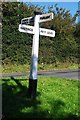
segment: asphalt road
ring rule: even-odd
[[[52,76],[60,78],[64,78],[68,79],[79,80],[80,78],[79,79],[80,70],[58,70],[54,71],[50,71],[41,73],[41,75]],[[40,73],[39,74],[40,76]]]
[[[69,79],[72,80],[70,79],[76,80],[80,80],[80,76],[79,78],[80,72],[80,68],[79,70],[77,69],[75,70],[60,70],[48,71],[44,71],[38,72],[38,76],[51,76],[59,78],[64,78]],[[25,76],[29,76],[29,73],[13,73],[9,74],[0,74],[0,78],[9,77],[16,77]]]

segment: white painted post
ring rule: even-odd
[[[35,33],[34,31],[35,34],[33,36],[33,40],[32,53],[32,60],[30,73],[29,80],[29,94],[31,97],[35,97],[36,96],[37,82],[37,75],[38,77],[37,73],[38,61],[38,56],[39,42],[39,15],[35,15],[34,25],[34,29]]]
[[[55,31],[43,28],[39,28],[39,23],[48,21],[52,19],[53,19],[53,13],[49,13],[41,15],[43,14],[39,11],[34,11],[35,17],[31,17],[25,18],[21,20],[21,24],[19,26],[19,31],[22,32],[31,34],[35,34],[33,35],[33,39],[32,54],[32,60],[30,72],[29,81],[29,93],[30,97],[35,98],[36,96],[37,82],[38,77],[37,73],[38,61],[38,56],[39,42],[39,34],[44,36],[55,37]],[[28,21],[30,24],[30,21],[34,21],[34,26],[25,25],[28,24]]]
[[[34,24],[34,28],[35,34],[33,36],[33,40],[32,53],[32,59],[31,68],[30,75],[30,79],[34,79],[33,80],[37,79],[37,70],[38,60],[38,56],[39,42],[39,15],[36,15],[35,18]]]

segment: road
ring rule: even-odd
[[[75,70],[60,70],[48,71],[44,71],[38,72],[38,76],[51,76],[59,78],[64,78],[69,79],[72,80],[70,79],[76,80],[80,80],[79,73],[80,75],[80,68],[79,70],[77,69]],[[27,73],[18,73],[4,74],[0,74],[0,78],[9,77],[16,77],[25,76],[29,76],[29,72]]]
[[[54,70],[56,71],[51,71],[39,73],[39,75],[52,76],[60,78],[64,78],[68,79],[79,80],[79,78],[80,70]]]

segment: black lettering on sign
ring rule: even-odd
[[[28,19],[26,19],[22,21],[22,24],[27,24],[28,23]]]
[[[45,19],[49,19],[51,15],[46,16],[40,17],[41,20]]]
[[[26,31],[33,31],[33,29],[32,28],[28,28],[22,27],[20,28]]]
[[[46,31],[41,30],[41,33],[46,33]]]
[[[23,28],[22,26],[21,29],[25,30],[24,26]]]
[[[47,32],[47,34],[53,34],[53,32]]]

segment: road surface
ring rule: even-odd
[[[44,71],[38,72],[38,76],[51,76],[59,78],[63,78],[76,80],[80,80],[79,73],[80,75],[80,68],[79,70],[77,69],[75,70],[60,70],[48,71]],[[25,76],[29,76],[29,72],[27,73],[18,73],[4,74],[0,74],[0,78],[9,77],[16,77]]]

